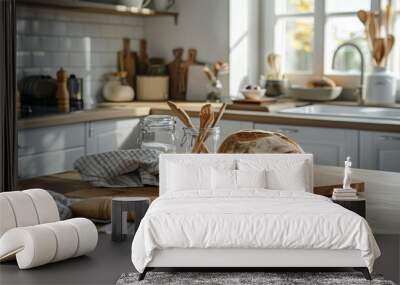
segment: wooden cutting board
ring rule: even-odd
[[[139,53],[137,63],[137,71],[138,75],[147,75],[147,73],[149,66],[149,59],[147,49],[147,42],[145,39],[141,39],[140,42]]]
[[[184,52],[183,48],[177,48],[173,50],[174,60],[167,65],[168,73],[170,78],[170,82],[169,99],[176,100],[185,100],[185,87],[183,67],[183,52]]]
[[[272,101],[260,103],[251,103],[247,102],[245,103],[241,102],[241,103],[234,102],[233,104],[229,104],[226,109],[235,110],[248,111],[271,112],[276,112],[285,109],[297,107],[307,105],[307,103],[295,101],[287,99],[284,100],[279,100],[275,102]]]
[[[127,74],[127,78],[126,78],[129,85],[135,90],[136,70],[136,57],[137,57],[136,53],[131,51],[130,48],[130,39],[128,38],[124,38],[123,41],[123,50],[118,52],[118,67],[119,71],[125,71]]]

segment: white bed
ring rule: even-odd
[[[352,267],[361,269],[368,279],[375,259],[381,254],[367,223],[362,217],[335,204],[325,197],[313,194],[312,155],[292,155],[161,155],[160,160],[160,198],[154,201],[140,225],[132,245],[132,260],[142,279],[147,271],[152,268],[215,267],[258,268],[277,267]],[[234,185],[232,185],[230,177],[234,177]],[[265,183],[264,187],[259,183]]]

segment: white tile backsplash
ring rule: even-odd
[[[28,51],[37,51],[41,49],[41,39],[39,36],[21,35],[21,50]]]
[[[42,36],[41,38],[40,36],[41,42],[41,49],[44,51],[55,51],[53,52],[59,51],[59,42],[58,37],[50,36]]]
[[[53,52],[55,53],[51,53],[51,65],[54,67],[66,67],[70,65],[70,54],[66,52]]]
[[[122,49],[122,39],[126,37],[131,39],[131,50],[139,50],[139,39],[144,36],[144,20],[139,17],[85,13],[43,8],[35,8],[17,5],[17,72],[19,80],[22,76],[44,74],[55,77],[58,69],[62,67],[69,73],[84,78],[84,90],[91,93],[89,97],[93,100],[93,105],[101,96],[101,91],[106,75],[117,70],[117,52]]]

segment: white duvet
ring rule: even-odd
[[[360,216],[339,206],[322,196],[304,192],[258,190],[249,190],[218,197],[212,196],[200,196],[195,192],[185,191],[178,194],[166,194],[154,201],[141,223],[132,243],[132,262],[138,271],[142,272],[148,263],[152,260],[154,249],[179,248],[247,248],[298,249],[355,249],[360,250],[367,267],[372,271],[374,260],[381,254],[367,222]]]

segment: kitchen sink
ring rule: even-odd
[[[392,120],[400,120],[400,109],[379,107],[350,106],[325,105],[319,104],[287,109],[280,111],[280,113],[295,114],[308,115],[337,117],[338,116],[344,117],[363,118],[369,119]]]

